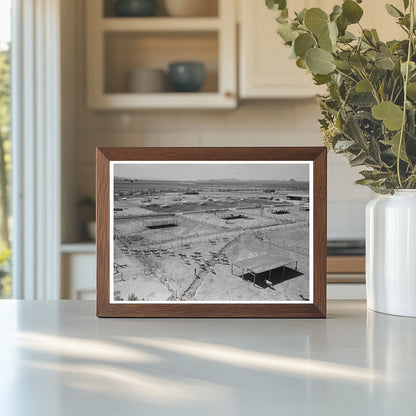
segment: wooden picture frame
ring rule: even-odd
[[[222,148],[97,148],[96,198],[97,202],[97,317],[156,317],[265,318],[326,318],[326,225],[327,201],[326,197],[327,177],[327,150],[323,147],[254,147]],[[281,278],[281,274],[288,270],[293,273],[294,266],[287,263],[281,265],[267,250],[267,256],[249,256],[249,266],[246,260],[228,260],[223,252],[220,259],[217,251],[211,252],[212,260],[201,260],[201,252],[194,251],[189,257],[204,270],[195,268],[195,279],[203,277],[203,284],[210,288],[216,288],[215,282],[219,282],[220,287],[228,281],[217,280],[216,270],[228,270],[229,265],[232,274],[237,269],[237,274],[232,276],[232,283],[237,289],[236,299],[224,300],[206,300],[201,296],[197,299],[195,291],[193,301],[187,301],[184,290],[181,298],[177,290],[171,298],[161,301],[129,295],[128,299],[120,297],[120,291],[115,291],[115,286],[125,288],[114,277],[122,275],[118,267],[128,267],[130,271],[130,265],[115,264],[115,255],[133,256],[131,260],[140,262],[141,257],[154,254],[160,258],[169,253],[173,258],[148,260],[153,262],[164,261],[167,265],[171,261],[179,261],[179,255],[187,266],[191,259],[174,248],[150,249],[150,245],[141,250],[120,246],[120,235],[114,235],[114,217],[119,225],[119,217],[115,217],[114,203],[127,208],[116,208],[127,213],[121,219],[131,221],[133,225],[141,219],[128,214],[138,207],[142,207],[146,213],[149,209],[143,201],[143,195],[151,195],[150,200],[159,198],[145,187],[145,178],[155,178],[161,171],[172,172],[167,180],[175,182],[171,189],[164,188],[158,191],[161,199],[172,198],[174,192],[181,196],[176,204],[200,204],[201,209],[184,212],[179,212],[176,222],[185,217],[191,221],[195,220],[192,215],[210,216],[208,221],[223,224],[223,234],[219,233],[217,239],[208,239],[206,244],[225,244],[229,232],[233,232],[232,237],[237,242],[245,238],[251,243],[255,237],[261,245],[266,235],[265,247],[276,247],[276,253],[285,253],[288,249],[296,253],[301,253],[300,245],[290,242],[274,240],[274,230],[289,229],[294,226],[308,225],[308,251],[301,254],[307,257],[308,270],[304,272],[298,271],[298,261],[296,260],[296,275],[308,275],[309,295],[299,298],[294,295],[287,300],[278,300],[280,285],[293,291],[291,284],[295,281],[305,289],[305,278]],[[259,177],[262,172],[273,172],[270,177],[275,178],[279,168],[281,172],[297,171],[308,169],[308,191],[307,202],[302,209],[293,199],[302,199],[295,195],[288,194],[288,190],[306,183],[292,179],[292,183],[286,177],[280,190],[267,189],[268,183],[275,183],[267,175]],[[243,189],[245,197],[237,198],[241,190],[231,186],[226,192],[222,187],[215,188],[210,185],[198,185],[208,183],[211,176],[220,184],[227,180],[217,172],[233,172],[237,169],[244,173],[236,179]],[[198,172],[194,175],[199,191],[194,192],[197,199],[190,201],[184,199],[183,184],[185,180],[182,171]],[[290,206],[287,210],[293,221],[272,216],[281,212],[272,209],[279,203]],[[249,218],[244,215],[239,216],[243,222],[237,224],[233,219],[238,217],[228,213],[234,209],[255,213]],[[151,222],[145,227],[144,219],[139,226],[149,235],[147,228],[158,227],[159,221]],[[173,205],[159,203],[154,206],[159,210],[173,210]],[[203,201],[221,201],[221,209],[209,209],[210,203]],[[204,193],[224,192],[222,199],[213,199]],[[247,300],[240,300],[239,289],[242,284],[242,290],[248,291]],[[278,284],[266,279],[279,270]],[[129,172],[142,172],[143,176],[121,175],[127,168]],[[177,238],[181,245],[171,247],[189,248],[190,244],[183,244],[183,237]],[[182,179],[175,181],[175,172],[180,172]],[[140,285],[142,269],[137,269],[137,274]],[[251,171],[257,179],[258,183],[248,177]],[[271,237],[265,233],[270,221]],[[269,196],[273,192],[282,192],[277,196]],[[265,201],[255,205],[251,202],[260,200]],[[233,252],[236,259],[241,258],[243,254],[238,258],[238,252]],[[234,208],[230,208],[229,201],[233,201]],[[253,221],[248,225],[242,225],[245,221]],[[262,219],[255,209],[261,210]],[[271,296],[272,301],[266,300],[267,296]],[[205,276],[210,276],[209,281],[214,283],[209,283]],[[128,193],[129,197],[119,197]],[[269,274],[264,277],[269,266]],[[177,273],[176,269],[172,268],[172,273]],[[228,217],[231,225],[226,224]],[[155,179],[159,185],[161,179]],[[225,196],[229,190],[231,196]],[[199,243],[192,243],[193,248]],[[308,210],[307,214],[299,212]],[[142,191],[134,193],[138,188]],[[124,183],[133,184],[129,187]],[[130,258],[123,257],[127,262]],[[156,230],[162,233],[166,230]],[[295,235],[305,235],[299,232]],[[266,208],[267,215],[263,215]],[[257,269],[251,265],[256,264]],[[210,289],[205,289],[208,294]],[[261,232],[256,231],[261,228]]]

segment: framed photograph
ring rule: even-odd
[[[230,317],[263,318],[282,317],[325,318],[326,311],[326,149],[322,147],[257,147],[253,148],[97,148],[97,317]]]

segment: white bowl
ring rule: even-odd
[[[160,69],[144,68],[138,68],[129,72],[128,83],[128,91],[132,93],[161,93],[167,91],[167,75],[165,71]]]
[[[165,0],[165,7],[168,15],[175,17],[192,17],[205,16],[209,17],[218,15],[218,0]]]

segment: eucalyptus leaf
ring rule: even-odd
[[[366,147],[366,139],[363,131],[360,126],[361,120],[357,115],[352,115],[346,120],[344,128],[345,135],[357,145],[360,150],[365,149]]]
[[[375,165],[378,166],[380,165],[381,157],[380,148],[379,150],[378,142],[374,136],[375,135],[371,135],[369,141],[369,151],[371,158],[372,158]]]
[[[366,92],[368,93],[356,93],[354,87],[354,92],[349,93],[348,100],[350,105],[361,109],[366,108],[370,108],[377,104],[377,103],[372,93]]]
[[[287,1],[285,0],[265,0],[265,3],[268,8],[272,10],[282,10],[286,8],[287,6]]]
[[[390,146],[392,151],[395,156],[400,158],[403,161],[407,162],[409,161],[405,150],[405,141],[403,140],[401,148],[399,145],[400,145],[400,132],[396,134],[395,134],[390,142],[385,142],[385,144]],[[399,154],[399,146],[400,148],[400,156],[398,156]]]
[[[325,75],[315,74],[313,77],[313,79],[316,85],[323,85],[329,83],[331,78],[329,74]]]
[[[375,170],[371,170],[369,171],[363,171],[359,172],[364,178],[368,179],[377,180],[384,179],[388,178],[391,174],[392,173],[386,172],[382,172]]]
[[[319,34],[318,37],[318,44],[320,48],[325,50],[329,52],[333,52],[334,50],[334,44],[330,36],[329,29],[327,26],[327,29]]]
[[[392,102],[388,101],[384,101],[377,105],[372,108],[372,114],[375,119],[383,121],[387,129],[394,131],[400,130],[402,125],[403,117],[403,111],[400,106],[397,105]]]
[[[409,6],[409,0],[403,0],[403,4],[405,9],[407,9]]]
[[[371,31],[373,38],[376,42],[379,42],[380,41],[378,33],[376,29],[371,29]]]
[[[356,84],[356,91],[360,93],[363,92],[371,92],[372,89],[371,84],[368,80],[365,79],[360,81]]]
[[[342,152],[347,151],[350,147],[354,145],[354,142],[350,140],[338,140],[334,146],[334,150],[338,152]]]
[[[341,14],[336,21],[337,26],[339,33],[341,37],[345,35],[348,24],[347,20]]]
[[[342,60],[333,60],[332,63],[338,68],[342,70],[348,70],[352,69],[352,65],[350,62]]]
[[[411,73],[415,71],[416,71],[416,63],[411,61],[409,67],[409,72]],[[406,63],[401,63],[400,70],[401,73],[404,77],[406,74]]]
[[[345,43],[349,43],[357,39],[355,35],[352,33],[348,31],[345,31],[344,35],[339,37],[338,40],[340,42]],[[339,32],[339,28],[337,24],[337,28]]]
[[[358,23],[361,19],[363,15],[363,10],[355,1],[351,0],[347,0],[343,2],[342,8],[343,12],[342,15],[349,24],[353,24]]]
[[[351,56],[349,61],[351,65],[355,68],[359,70],[363,69],[368,63],[368,61],[362,56],[356,53]]]
[[[276,21],[280,24],[288,24],[288,21],[286,16],[285,18],[282,14],[276,18]]]
[[[342,7],[338,5],[335,5],[333,8],[333,10],[329,16],[331,22],[335,22],[342,14]]]
[[[386,4],[385,7],[388,13],[392,16],[397,18],[405,16],[404,15],[401,11],[391,4]]]
[[[386,100],[386,96],[385,92],[386,88],[386,80],[387,79],[383,78],[378,90],[378,92],[380,96],[383,100]]]
[[[335,22],[329,22],[328,26],[329,34],[331,41],[334,46],[336,46],[339,32],[338,33],[338,28]]]
[[[354,167],[362,165],[366,160],[367,158],[367,154],[366,156],[365,152],[361,152],[359,155],[354,158],[350,160],[350,163],[351,167]]]
[[[408,136],[412,138],[412,139],[416,141],[416,109],[411,109],[413,110],[410,110],[407,118],[408,120],[408,129],[409,133]]]
[[[297,37],[298,36],[298,32],[292,28],[289,24],[285,23],[286,24],[280,24],[278,28],[278,33],[287,44],[289,44],[294,41]]]
[[[297,68],[298,67],[302,69],[306,69],[308,68],[306,62],[305,58],[303,57],[298,57],[296,61]]]
[[[369,44],[374,45],[376,42],[374,38],[373,37],[373,33],[370,31],[372,30],[364,29],[363,32],[362,32],[365,39]]]
[[[294,48],[296,55],[296,56],[304,58],[305,57],[307,52],[316,45],[316,42],[314,38],[311,34],[307,33],[301,33],[295,40],[294,44]]]
[[[394,62],[392,57],[391,57],[380,56],[375,59],[375,64],[378,68],[386,70],[393,70],[395,65],[395,62]]]
[[[374,180],[372,179],[360,179],[355,181],[355,184],[359,185],[368,186],[372,185],[374,182]]]
[[[318,36],[321,33],[328,29],[327,28],[329,19],[327,14],[323,10],[319,8],[312,8],[307,10],[305,14],[304,23],[307,28],[313,33]]]
[[[319,48],[313,48],[308,51],[306,55],[306,62],[310,71],[314,74],[326,75],[334,71],[335,65],[332,63],[333,59],[333,55],[329,52]]]
[[[304,22],[305,15],[307,10],[305,7],[301,12],[297,13],[296,16],[297,20],[302,23]]]
[[[415,100],[416,100],[416,82],[412,82],[407,84],[407,94],[408,98]]]
[[[399,24],[400,24],[404,26],[409,29],[410,27],[410,14],[406,14],[405,16],[398,19]]]

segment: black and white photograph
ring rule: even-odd
[[[171,161],[167,162],[111,161],[110,169],[110,303],[121,303],[224,302],[251,303],[311,303],[313,296],[312,224],[313,162],[282,161],[276,162],[193,162]]]

